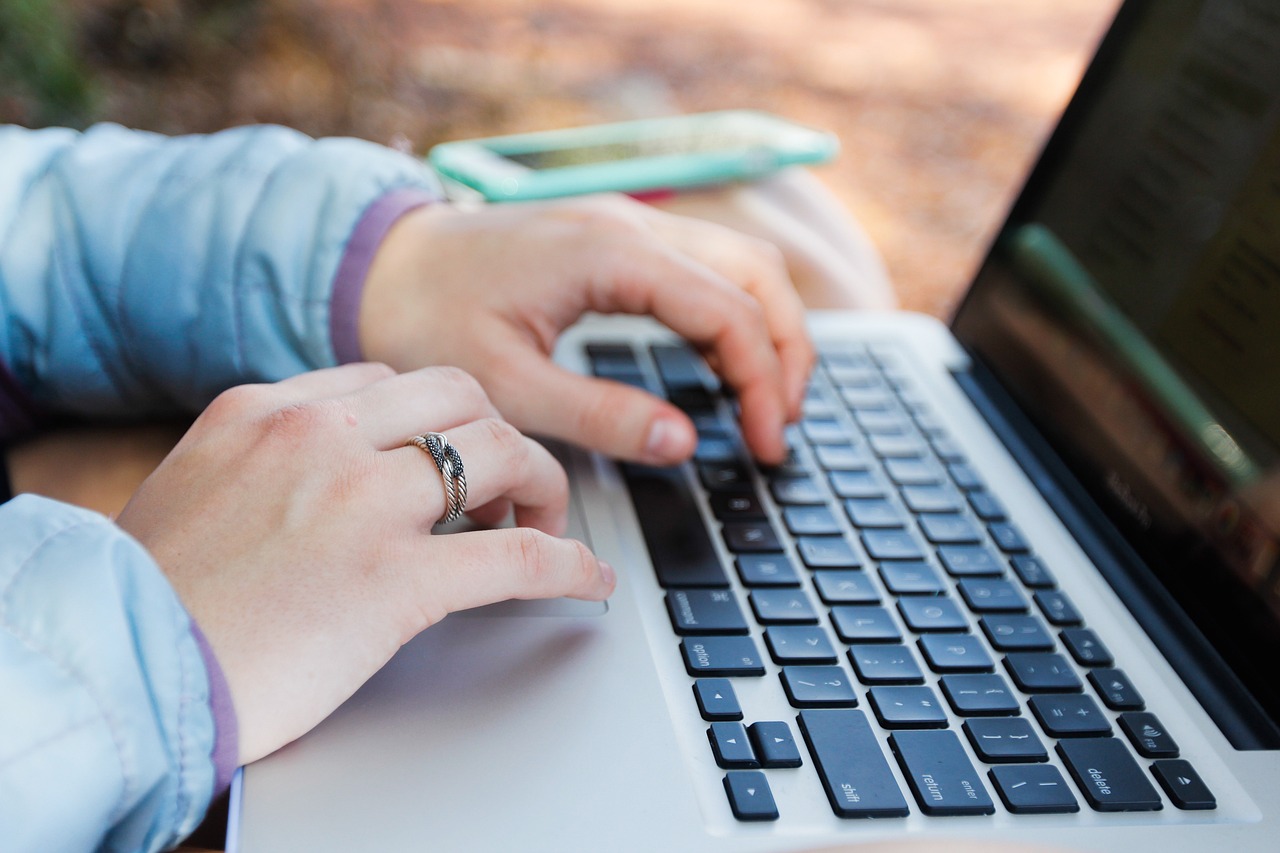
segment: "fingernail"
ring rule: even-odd
[[[616,584],[617,577],[614,568],[607,561],[599,560],[600,572],[602,580],[611,588]]]
[[[678,424],[666,418],[658,418],[652,424],[649,431],[645,447],[645,456],[652,460],[666,462],[676,461],[682,457],[684,448],[683,434]]]

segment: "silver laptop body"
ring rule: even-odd
[[[1280,850],[1280,729],[1276,728],[1280,583],[1275,486],[1280,445],[1269,403],[1280,413],[1280,382],[1257,323],[1280,329],[1280,16],[1268,2],[1128,2],[952,326],[910,313],[813,314],[810,328],[828,358],[816,373],[804,423],[793,430],[794,466],[816,484],[837,528],[815,537],[804,531],[814,517],[774,472],[745,469],[761,523],[781,537],[776,550],[735,539],[708,480],[724,445],[677,471],[725,581],[687,586],[658,570],[633,493],[638,472],[593,455],[558,449],[573,481],[572,532],[618,569],[619,587],[606,606],[571,601],[510,603],[454,615],[419,636],[314,732],[243,771],[233,788],[230,851],[802,851],[871,841],[967,838],[1104,851]],[[649,320],[590,317],[562,339],[556,358],[569,367],[606,376],[616,353],[631,351],[644,383],[664,387],[655,349],[679,342]],[[971,570],[952,530],[914,513],[911,466],[895,464],[885,418],[856,407],[871,387],[884,391],[940,479],[923,483],[960,497],[944,515],[998,562],[995,571]],[[876,522],[857,524],[858,496],[831,446],[867,447],[876,479],[921,558],[888,556]],[[767,765],[766,730],[792,740],[800,765],[754,768],[723,753],[745,745],[694,697],[700,681],[712,702],[724,677],[740,707],[748,747]],[[701,634],[688,591],[741,613],[744,627]],[[1012,686],[1012,708],[992,714],[965,703],[983,681],[955,675],[995,676]],[[813,671],[781,646],[793,624],[834,652]],[[796,569],[791,585],[773,585],[742,566],[753,553],[777,554]],[[725,634],[748,641],[750,670],[719,675],[723,652],[705,641]],[[816,615],[795,622],[768,610],[778,589],[808,596]],[[796,696],[815,672],[851,697],[823,708]],[[898,639],[847,638],[862,629],[863,604],[884,610]],[[943,595],[916,595],[896,572],[906,563],[924,563]],[[802,544],[846,543],[857,568],[809,567],[825,558]],[[985,738],[1006,745],[1028,730],[1044,754],[1007,760]],[[874,650],[909,657],[919,676],[882,677]],[[941,660],[947,650],[989,655],[986,669]],[[957,623],[940,629],[928,604],[945,598]],[[1047,633],[1047,645],[1016,646],[1023,625]],[[1013,568],[1018,556],[1036,557],[1049,579]],[[1008,593],[1024,603],[1002,611],[980,597]],[[1175,281],[1172,295],[1130,273]],[[1235,322],[1234,348],[1210,338]],[[833,570],[863,597],[843,600]],[[836,754],[845,742],[863,750],[847,761]],[[766,794],[777,816],[752,812]],[[970,497],[979,490],[998,499],[997,509]],[[1050,687],[1035,684],[1055,659]],[[894,717],[904,701],[916,717]]]

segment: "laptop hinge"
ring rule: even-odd
[[[1083,486],[1039,433],[988,368],[971,352],[972,366],[968,370],[952,372],[955,380],[1157,647],[1230,742],[1238,750],[1280,749],[1280,730],[1150,568],[1090,497]]]

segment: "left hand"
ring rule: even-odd
[[[574,375],[553,364],[549,357],[558,335],[586,312],[650,314],[695,344],[737,394],[741,405],[743,436],[750,450],[764,463],[780,463],[786,455],[782,426],[797,418],[815,353],[805,331],[803,310],[778,251],[769,244],[708,222],[667,214],[621,196],[596,196],[541,203],[508,204],[466,209],[443,204],[412,211],[395,224],[381,246],[366,279],[359,328],[365,356],[403,370],[430,364],[456,364],[477,378],[504,416],[523,431],[565,439],[616,457],[656,464],[672,464],[690,456],[697,441],[693,425],[679,409],[644,392],[610,381]]]

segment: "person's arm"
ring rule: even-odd
[[[195,829],[216,790],[227,785],[238,754],[235,719],[217,663],[155,562],[142,547],[102,516],[28,494],[0,506],[0,696],[0,818],[6,849],[148,851],[168,847]]]
[[[0,129],[0,332],[0,437],[17,434],[52,416],[67,414],[133,418],[156,413],[197,412],[223,389],[243,382],[268,381],[353,359],[356,307],[364,273],[384,234],[403,212],[439,198],[434,180],[420,161],[378,145],[353,139],[313,139],[282,127],[245,127],[204,136],[167,137],[102,124],[87,131]]]

